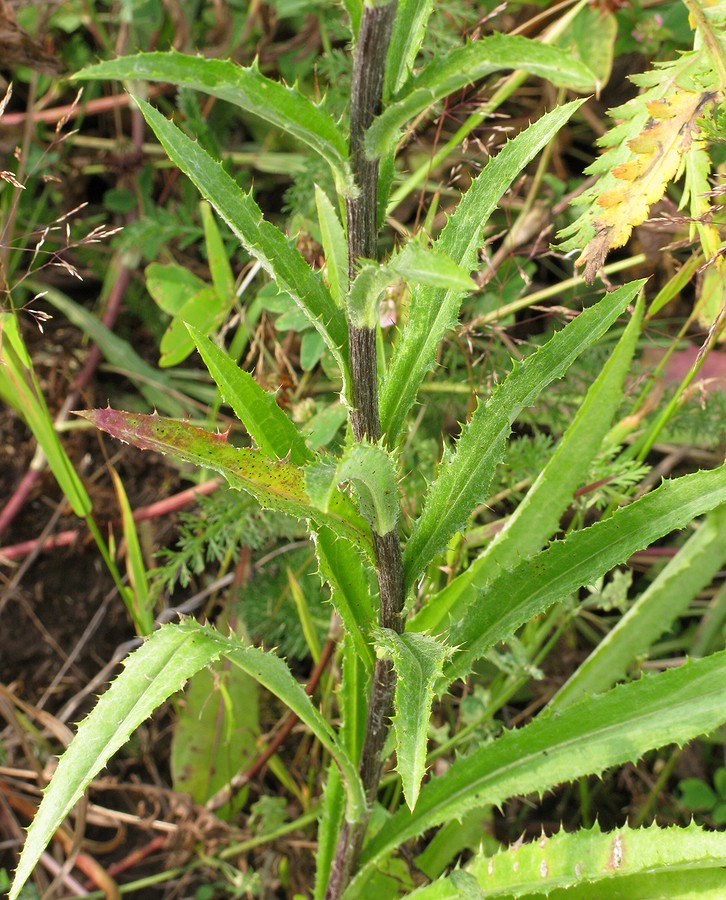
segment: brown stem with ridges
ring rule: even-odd
[[[366,159],[364,144],[365,133],[380,110],[386,60],[396,9],[396,0],[385,4],[364,7],[355,52],[351,98],[350,153],[351,166],[356,193],[346,199],[350,284],[354,281],[358,260],[376,258],[379,159]],[[374,668],[365,734],[359,768],[368,805],[368,814],[356,823],[345,822],[340,833],[326,892],[326,900],[336,900],[343,894],[355,869],[365,836],[369,815],[377,794],[384,763],[381,756],[390,725],[396,680],[392,663],[378,658]],[[355,440],[379,441],[381,437],[381,426],[378,407],[376,329],[357,326],[348,322],[352,402],[351,423]],[[404,580],[401,548],[397,530],[373,536],[380,601],[380,626],[400,632],[403,628]]]

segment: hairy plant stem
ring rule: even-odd
[[[350,161],[357,194],[346,199],[350,284],[355,279],[357,261],[376,258],[379,159],[366,159],[364,148],[365,132],[380,109],[386,62],[397,2],[364,7],[355,51],[351,97],[350,126]],[[358,327],[348,322],[352,394],[351,423],[355,440],[378,441],[381,437],[377,381],[376,328]],[[370,812],[376,797],[383,769],[382,753],[390,725],[395,687],[395,672],[389,660],[378,659],[375,664],[369,700],[367,721],[359,768]],[[373,536],[380,601],[379,625],[401,632],[403,627],[402,612],[405,598],[402,556],[397,530]],[[343,893],[355,869],[365,836],[369,815],[359,822],[344,824],[339,837],[327,887],[326,900],[337,900]]]

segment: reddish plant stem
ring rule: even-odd
[[[132,513],[133,519],[137,522],[159,518],[177,511],[195,501],[199,496],[211,494],[221,486],[221,480],[213,479],[197,486],[185,490],[149,505],[139,508]],[[7,560],[15,560],[20,559],[37,550],[49,550],[74,545],[79,539],[83,531],[78,529],[64,531],[42,541],[34,539],[0,548],[0,558]],[[113,524],[120,524],[120,520],[116,519]]]
[[[76,104],[69,104],[42,110],[35,110],[12,113],[5,113],[2,120],[3,126],[13,126],[22,125],[29,120],[34,123],[41,122],[48,124],[55,124],[73,114],[78,108]],[[83,105],[84,116],[96,115],[131,105],[131,97],[127,94],[117,94],[117,95],[90,100]],[[161,85],[154,85],[149,87],[149,98],[175,90],[172,86]]]

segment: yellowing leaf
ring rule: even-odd
[[[616,186],[604,192],[597,200],[597,204],[602,210],[593,220],[595,235],[584,248],[576,264],[585,267],[585,279],[592,282],[610,249],[623,246],[627,241],[634,227],[645,221],[651,205],[662,197],[670,181],[679,176],[684,155],[688,152],[698,131],[696,121],[706,105],[713,102],[716,94],[676,89],[665,96],[645,104],[650,117],[642,131],[626,142],[632,157],[616,166],[610,172],[617,180]]]

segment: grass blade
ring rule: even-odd
[[[89,517],[92,509],[91,500],[72,463],[60,441],[36,378],[31,359],[20,334],[15,316],[3,312],[0,316],[0,396],[20,414],[30,429],[43,452],[54,476],[75,514],[82,518]]]

